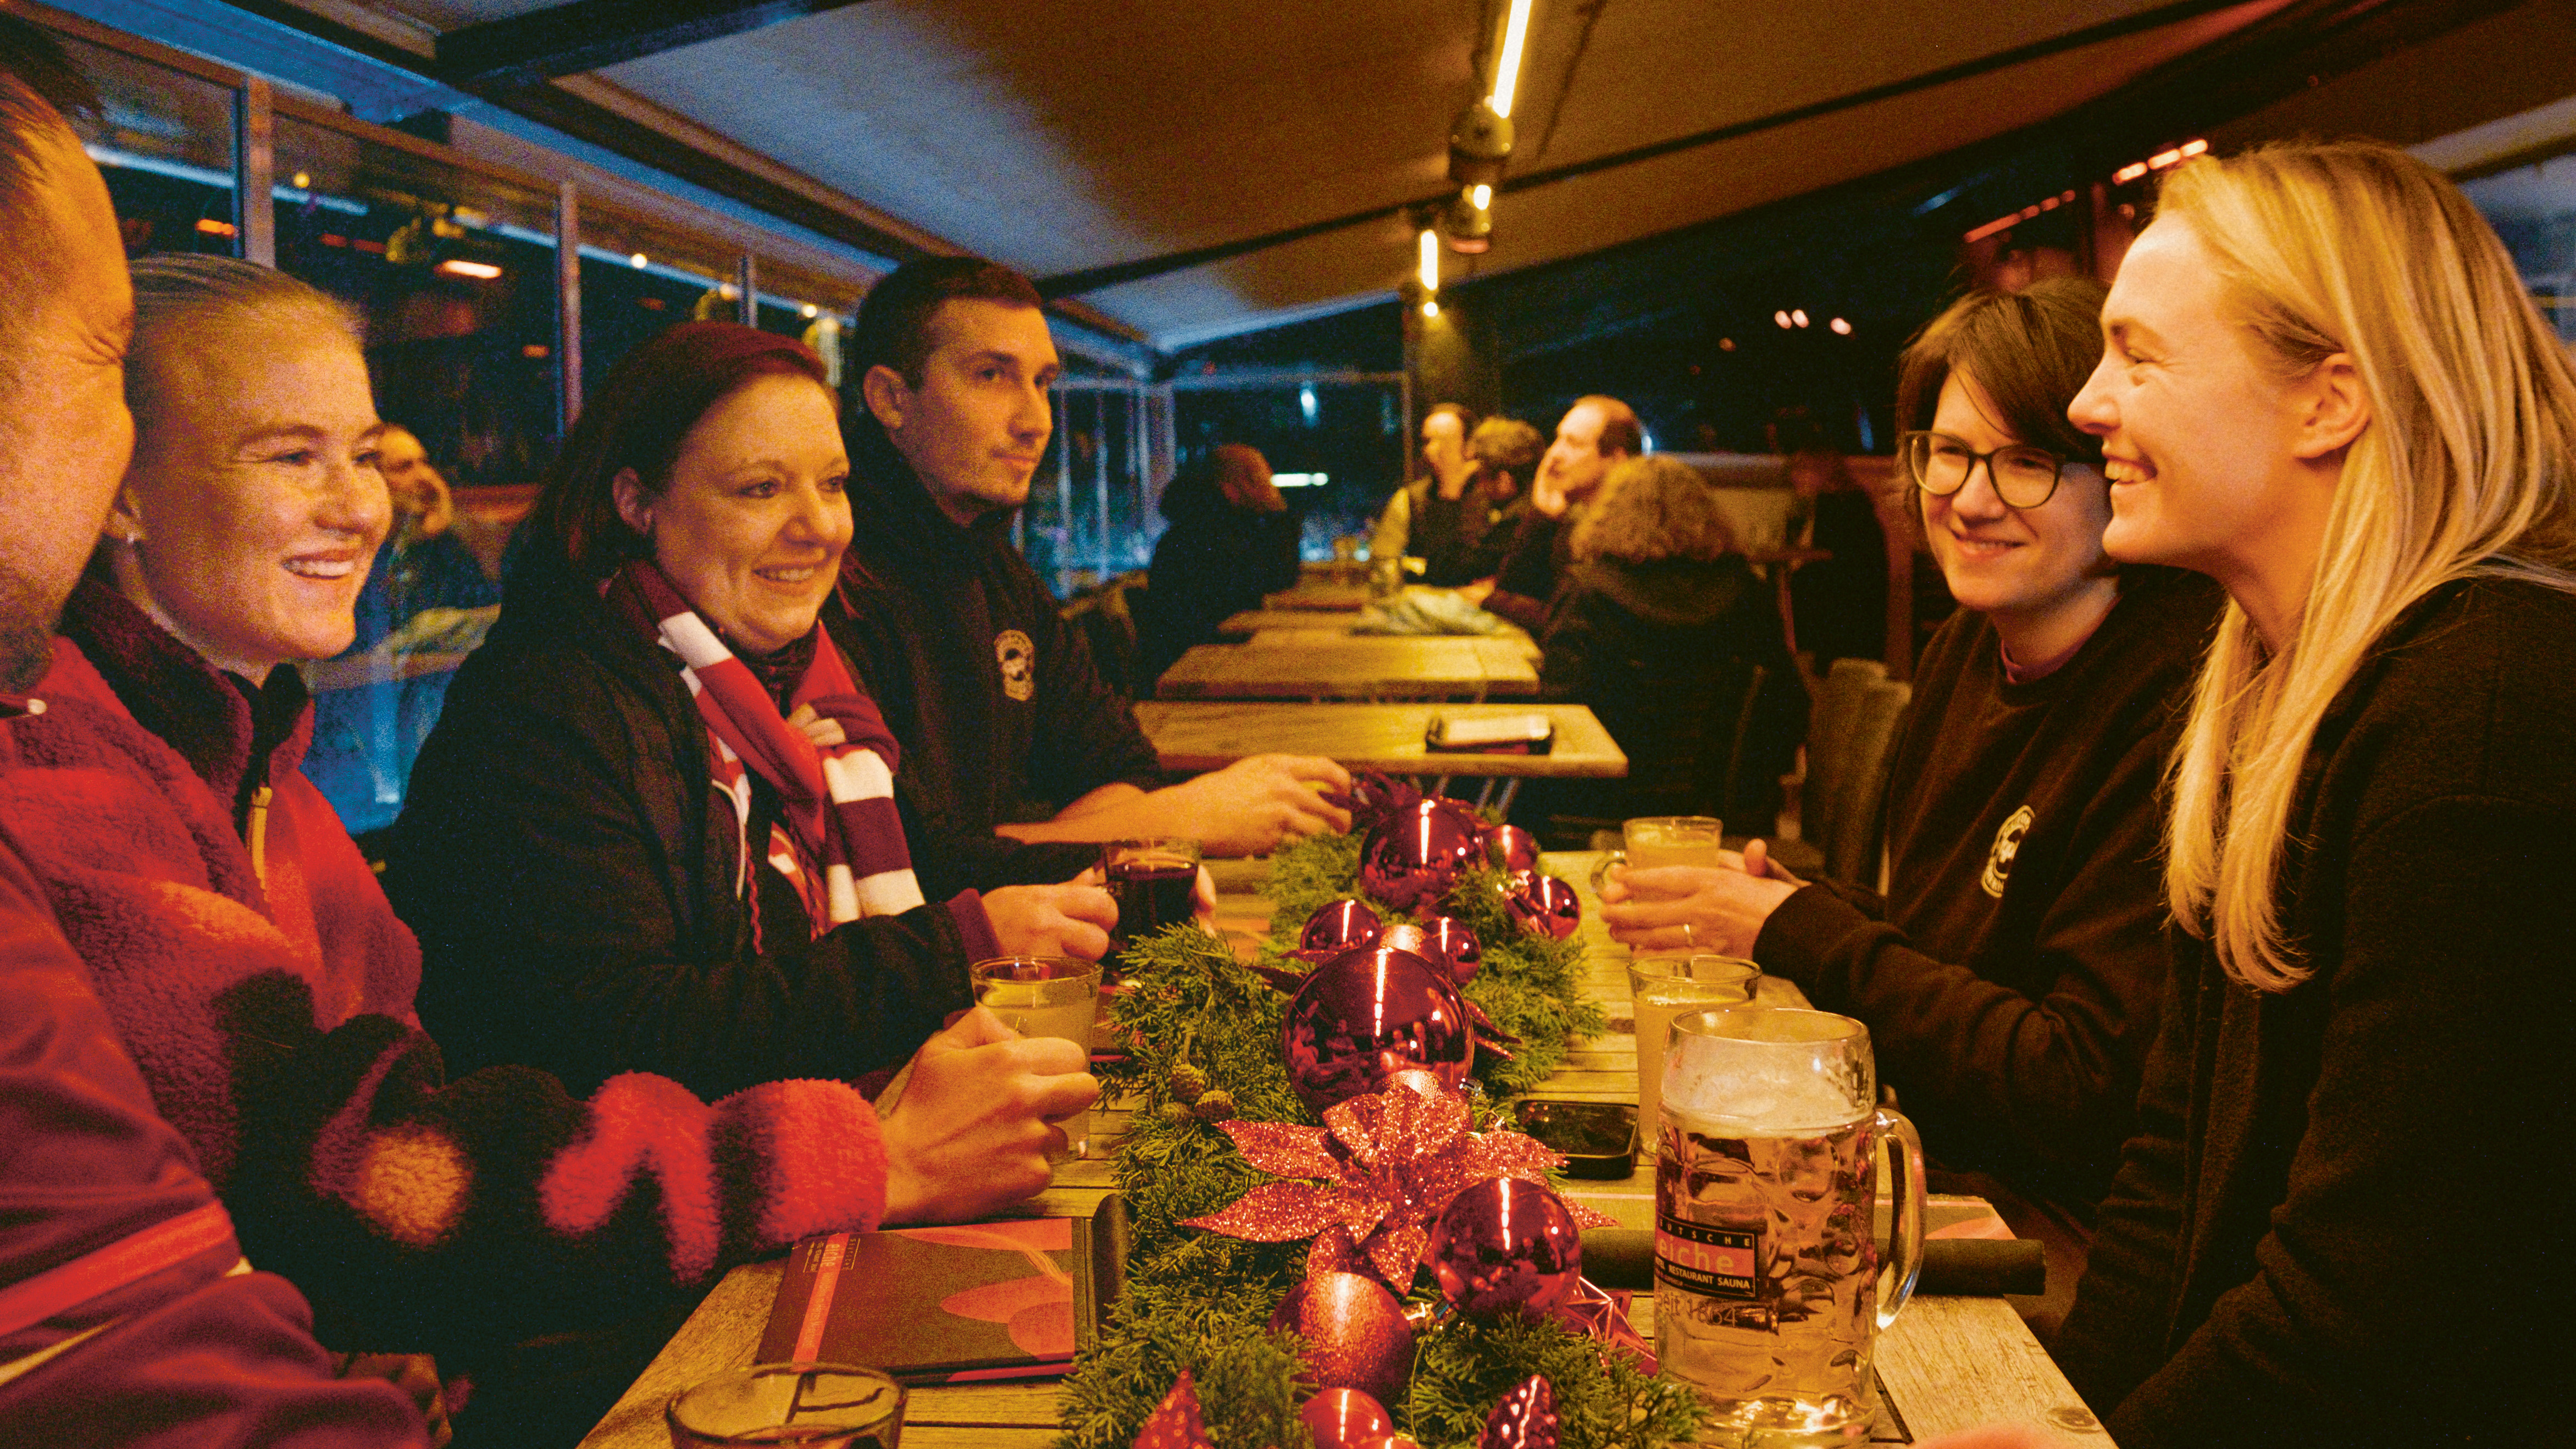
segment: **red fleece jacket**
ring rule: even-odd
[[[425,1444],[420,1419],[401,1393],[382,1380],[338,1380],[310,1333],[310,1311],[292,1285],[273,1274],[237,1271],[241,1250],[228,1230],[121,1271],[96,1276],[21,1313],[0,1306],[0,1365],[0,1395],[0,1442],[64,1449],[115,1445],[122,1449],[391,1449]],[[104,1258],[214,1203],[180,1135],[156,1115],[143,1081],[119,1044],[84,970],[7,840],[7,821],[0,818],[0,1302]],[[21,703],[0,700],[0,722],[20,714]]]
[[[499,1066],[449,1083],[412,1010],[419,954],[325,800],[296,770],[310,729],[310,707],[268,759],[254,759],[253,706],[245,694],[111,590],[88,584],[73,598],[51,672],[35,693],[46,707],[0,731],[0,812],[164,1118],[177,1127],[228,1208],[251,1261],[292,1280],[313,1301],[319,1338],[338,1349],[454,1352],[627,1317],[743,1258],[819,1232],[872,1226],[883,1208],[884,1164],[873,1107],[846,1085],[815,1081],[769,1083],[706,1105],[664,1077],[614,1077],[584,1103],[535,1070]]]

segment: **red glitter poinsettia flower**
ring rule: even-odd
[[[1538,1183],[1564,1159],[1534,1139],[1511,1131],[1472,1132],[1466,1103],[1451,1094],[1430,1095],[1399,1085],[1329,1108],[1325,1128],[1236,1120],[1219,1123],[1251,1165],[1287,1181],[1259,1184],[1221,1212],[1184,1223],[1252,1241],[1279,1242],[1310,1238],[1309,1273],[1328,1269],[1369,1273],[1401,1295],[1409,1289],[1435,1217],[1459,1191],[1477,1182],[1505,1176]],[[1571,1202],[1568,1207],[1583,1227],[1609,1225],[1613,1218]]]

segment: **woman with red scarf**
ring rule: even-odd
[[[645,1069],[716,1094],[784,1075],[858,1079],[891,1071],[971,1000],[966,965],[1007,951],[1098,957],[1116,913],[1107,893],[1073,878],[1096,858],[1094,847],[1028,846],[1002,861],[1003,877],[925,904],[897,803],[898,749],[873,703],[816,621],[853,530],[836,409],[819,360],[799,343],[728,323],[687,323],[628,356],[580,419],[526,527],[532,531],[489,642],[462,669],[421,759],[391,853],[387,887],[424,944],[423,1017],[464,1062],[528,1061],[578,1084]]]

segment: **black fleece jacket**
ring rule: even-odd
[[[2576,941],[2576,596],[2528,583],[2481,580],[2440,588],[2393,624],[2325,715],[2304,764],[2276,901],[2313,974],[2285,992],[2256,992],[2229,979],[2200,940],[2183,937],[2140,1098],[2141,1132],[2128,1145],[2056,1356],[2123,1449],[2562,1443],[2571,1282],[2567,1044],[2576,1025],[2567,979]]]
[[[842,587],[823,613],[826,626],[883,712],[903,751],[905,821],[924,882],[973,879],[979,861],[1036,850],[990,833],[999,824],[1043,820],[1097,787],[1122,782],[1149,789],[1161,784],[1157,757],[1122,698],[1102,678],[1079,631],[1063,621],[1058,602],[1009,542],[1009,514],[996,511],[963,528],[942,513],[902,459],[861,421],[853,429],[855,539],[844,560]],[[1097,846],[1049,846],[1066,879],[1099,857]]]
[[[1926,649],[1893,771],[1889,806],[1890,900],[1833,883],[1810,884],[1775,909],[1754,945],[1764,970],[1794,980],[1816,1005],[1868,1023],[1882,1079],[1894,1086],[1932,1153],[1950,1167],[1986,1171],[2088,1220],[2134,1124],[2132,1106],[2165,977],[2158,785],[2199,659],[2224,597],[2201,575],[2132,566],[2113,609],[2072,659],[2039,680],[2008,683],[1994,626],[1976,611],[1956,612]]]
[[[417,1008],[457,1071],[512,1062],[551,1069],[579,1093],[624,1070],[657,1071],[709,1098],[780,1077],[855,1078],[901,1063],[971,996],[965,968],[983,910],[971,900],[852,922],[810,940],[803,929],[768,929],[754,950],[733,808],[710,781],[706,729],[671,655],[613,616],[589,589],[516,580],[488,642],[458,671],[394,832],[384,884],[398,914],[419,937],[425,961]]]

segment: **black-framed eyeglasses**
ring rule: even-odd
[[[1934,496],[1948,497],[1962,488],[1977,464],[1985,463],[1994,492],[2005,505],[2016,510],[2038,509],[2052,497],[2067,460],[2046,448],[2023,443],[1979,453],[1963,440],[1939,431],[1919,430],[1900,434],[1898,452],[1913,485]]]

